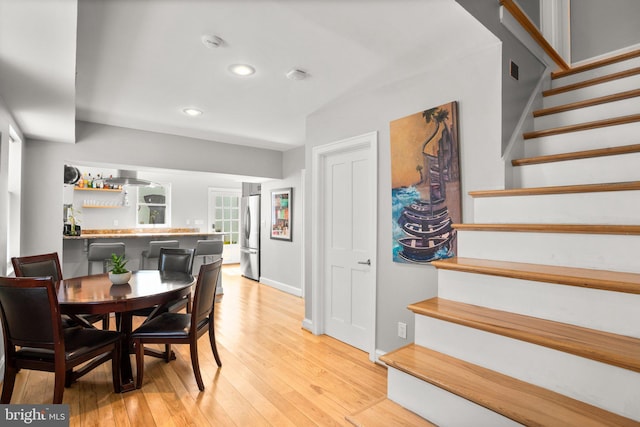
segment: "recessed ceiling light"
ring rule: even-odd
[[[247,64],[234,64],[230,66],[229,67],[229,71],[235,75],[240,76],[249,76],[255,73],[255,68]]]
[[[190,116],[198,116],[203,114],[204,113],[200,110],[193,108],[186,108],[182,110],[183,112],[184,113]]]

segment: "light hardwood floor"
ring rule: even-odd
[[[345,416],[368,406],[386,396],[386,369],[369,361],[366,353],[326,336],[314,336],[301,328],[304,312],[304,300],[239,276],[237,265],[223,267],[224,294],[216,306],[216,337],[223,366],[217,369],[206,334],[199,340],[199,357],[206,390],[200,394],[191,367],[188,346],[174,345],[178,358],[168,364],[158,359],[145,358],[145,377],[142,389],[123,394],[113,394],[109,362],[103,365],[66,389],[63,402],[70,404],[71,426],[312,426],[347,426]],[[12,403],[51,403],[54,374],[22,370],[18,375]]]

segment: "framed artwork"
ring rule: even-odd
[[[426,264],[434,260],[452,257],[456,254],[457,246],[456,231],[451,224],[461,223],[461,202],[457,102],[454,101],[395,120],[390,123],[392,194],[392,211],[393,261],[400,263],[411,263]]]
[[[286,189],[271,190],[271,227],[270,238],[278,240],[292,241],[291,227],[292,201],[292,188],[284,188]]]

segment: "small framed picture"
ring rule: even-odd
[[[271,195],[271,231],[270,238],[278,240],[292,241],[291,226],[292,204],[292,188],[286,188],[284,189],[272,190]]]

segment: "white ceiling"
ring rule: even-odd
[[[0,67],[0,93],[27,137],[75,143],[74,120],[81,120],[244,145],[285,150],[305,143],[305,117],[345,95],[416,75],[438,61],[482,44],[480,25],[452,0],[81,0],[0,0]],[[258,69],[255,75],[246,78],[233,77],[226,68],[233,63],[250,63]],[[209,49],[200,42],[203,34],[215,34],[226,41],[221,48]],[[293,67],[308,71],[310,78],[300,81],[287,80],[284,74]],[[205,111],[201,117],[188,117],[180,111],[189,106]],[[74,32],[77,11],[77,46]],[[77,67],[75,87],[72,80]]]

